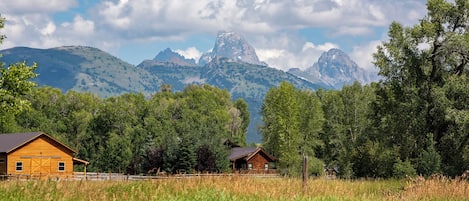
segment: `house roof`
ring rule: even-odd
[[[276,159],[276,158],[267,153],[263,148],[259,147],[235,147],[231,149],[231,153],[229,158],[231,162],[239,159],[244,158],[247,160],[248,160],[255,155],[260,152],[264,153],[267,157],[273,161],[277,160]]]
[[[16,133],[0,134],[0,153],[8,153],[15,150],[20,147],[38,138],[43,135],[55,141],[62,146],[67,149],[74,153],[78,153],[77,152],[59,141],[43,132],[28,132],[26,133]]]

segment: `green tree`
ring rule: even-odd
[[[468,134],[461,131],[468,121],[460,121],[460,115],[465,116],[468,108],[459,106],[468,104],[469,99],[461,99],[454,97],[451,93],[452,86],[458,86],[458,81],[467,86],[468,65],[469,61],[469,35],[467,27],[469,8],[468,0],[456,0],[452,2],[447,2],[443,0],[428,0],[427,5],[428,15],[420,21],[420,23],[411,27],[404,27],[396,22],[392,23],[389,29],[389,40],[380,45],[374,56],[374,63],[380,69],[379,73],[383,78],[376,90],[377,100],[374,105],[374,124],[379,130],[381,142],[389,148],[394,144],[399,144],[399,157],[404,161],[418,158],[424,150],[430,153],[431,144],[435,143],[436,150],[441,155],[444,172],[452,175],[459,174],[465,167],[459,162],[463,160],[468,141],[455,141],[469,138]],[[465,97],[469,91],[466,90],[459,95]],[[432,136],[433,140],[427,140],[427,136]],[[417,168],[423,170],[428,168]]]
[[[235,108],[234,107],[232,111],[230,108],[230,113],[232,118],[234,123],[236,118],[239,122],[238,127],[236,128],[235,125],[231,131],[233,133],[232,137],[234,142],[241,146],[245,146],[246,144],[246,136],[248,131],[248,127],[250,122],[250,114],[248,110],[248,104],[242,99],[237,99],[234,104]],[[233,131],[237,128],[236,132]],[[234,111],[236,112],[231,112]]]
[[[32,66],[28,66],[26,62],[22,62],[11,64],[6,68],[4,67],[4,63],[0,61],[0,132],[12,132],[9,126],[10,123],[12,123],[12,117],[22,112],[30,107],[30,102],[22,97],[27,93],[38,84],[34,82],[30,80],[38,75],[34,72],[37,67],[37,64],[33,64]],[[0,30],[4,28],[4,23],[5,19],[0,16]],[[5,37],[6,36],[0,34],[0,45]]]
[[[283,81],[278,88],[271,88],[266,94],[262,110],[263,120],[265,124],[261,131],[262,131],[265,147],[275,156],[279,158],[278,166],[283,173],[292,175],[299,174],[300,167],[298,166],[301,162],[299,146],[301,138],[299,132],[300,127],[299,126],[299,104],[296,97],[297,92],[293,85]]]
[[[293,85],[283,81],[277,88],[271,88],[266,95],[263,105],[262,110],[264,125],[261,130],[264,140],[264,145],[267,150],[279,159],[278,166],[282,173],[294,176],[300,174],[302,156],[309,156],[314,157],[314,148],[322,144],[318,137],[321,130],[324,119],[319,98],[312,92],[296,90]]]

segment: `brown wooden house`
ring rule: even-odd
[[[230,157],[229,157],[232,167],[233,172],[242,173],[253,173],[257,174],[262,173],[269,174],[276,173],[276,171],[273,167],[274,162],[278,160],[266,152],[263,148],[259,147],[233,147],[231,150]]]
[[[13,176],[44,177],[68,177],[73,175],[73,164],[84,164],[86,173],[86,166],[90,163],[73,157],[77,152],[69,147],[43,132],[31,132],[29,133],[22,133],[0,134],[0,175]]]

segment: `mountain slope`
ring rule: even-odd
[[[174,63],[170,60],[163,62],[152,60],[146,60],[137,66],[131,65],[107,53],[95,48],[75,46],[48,49],[20,48],[13,48],[0,51],[3,56],[0,60],[5,61],[6,64],[25,60],[29,63],[35,62],[39,64],[37,71],[40,75],[36,80],[39,85],[46,85],[58,88],[64,92],[71,90],[94,93],[106,97],[132,92],[141,92],[147,95],[157,92],[162,84],[170,84],[174,91],[180,91],[189,84],[209,84],[229,91],[234,99],[242,98],[248,103],[252,121],[250,125],[247,138],[248,142],[260,142],[261,138],[256,129],[262,122],[259,114],[265,95],[270,88],[277,86],[283,81],[289,82],[302,89],[313,90],[321,86],[312,83],[280,70],[261,65],[255,65],[244,62],[239,63],[226,58],[214,57],[211,62],[204,66],[187,66]]]
[[[233,100],[240,98],[244,99],[248,104],[248,108],[251,114],[251,121],[248,130],[247,142],[259,142],[262,140],[257,131],[258,126],[262,124],[260,112],[265,95],[270,88],[279,86],[282,81],[286,81],[293,84],[297,88],[308,90],[314,90],[320,88],[320,85],[314,84],[283,71],[260,65],[256,65],[245,63],[238,63],[226,58],[221,58],[215,57],[211,62],[204,66],[193,67],[191,66],[180,66],[173,64],[168,66],[164,63],[147,60],[136,66],[157,75],[161,79],[163,83],[170,84],[174,91],[181,91],[188,84],[209,84],[228,91],[231,95]]]
[[[64,91],[71,90],[92,92],[104,97],[111,96],[128,92],[141,92],[148,93],[157,90],[160,83],[160,79],[152,74],[135,67],[107,53],[96,48],[79,46],[68,46],[48,49],[38,49],[22,47],[8,49],[0,51],[3,56],[1,60],[8,64],[19,61],[26,61],[31,64],[35,61],[39,65],[37,72],[40,76],[35,80],[41,85],[46,85],[56,87]]]

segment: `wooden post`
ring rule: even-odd
[[[303,169],[302,173],[303,193],[306,193],[307,186],[308,174],[308,158],[307,156],[303,156]]]
[[[84,178],[86,182],[87,180],[87,170],[86,167],[87,169],[87,164],[84,164]]]

